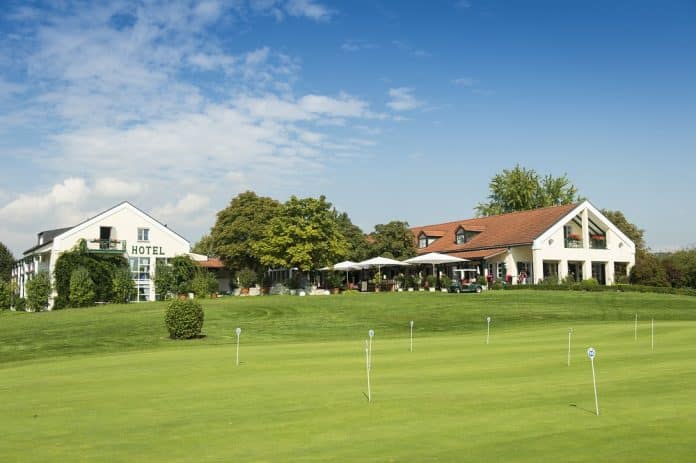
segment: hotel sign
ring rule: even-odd
[[[138,246],[132,245],[130,255],[148,255],[159,256],[157,255],[164,256],[163,248],[160,246],[154,246],[150,245],[144,246]]]

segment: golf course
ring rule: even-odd
[[[165,302],[116,305],[38,313],[0,312],[0,386],[1,462],[226,462],[336,461],[415,462],[499,461],[504,462],[690,462],[696,453],[696,297],[639,293],[523,290],[519,291],[486,291],[482,294],[408,293],[348,294],[316,297],[278,296],[206,299],[202,338],[184,341],[169,340],[164,323]],[[365,344],[370,329],[374,329],[370,375],[371,403],[368,398]],[[591,363],[586,352],[591,345],[596,350],[595,367],[599,416],[596,412]],[[241,328],[238,366],[236,327]],[[570,366],[568,362],[568,339],[572,327]],[[409,323],[414,322],[411,352]],[[489,337],[486,321],[491,316]]]

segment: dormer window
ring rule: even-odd
[[[419,243],[418,247],[420,248],[424,248],[427,247],[428,243],[428,237],[423,233],[422,232],[419,236]]]
[[[467,237],[466,232],[463,228],[459,228],[456,233],[456,241],[455,239],[456,244],[463,244],[467,242]]]

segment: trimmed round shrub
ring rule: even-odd
[[[171,338],[176,339],[189,339],[200,335],[204,320],[204,312],[202,306],[193,300],[173,300],[169,305],[165,315],[165,323]]]

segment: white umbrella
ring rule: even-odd
[[[433,252],[418,256],[406,260],[404,261],[413,264],[432,264],[433,268],[433,275],[435,275],[435,265],[438,264],[465,262],[469,261],[468,259],[464,259],[449,255]]]
[[[356,265],[360,268],[368,268],[377,267],[380,274],[381,274],[381,266],[407,266],[411,264],[405,262],[392,259],[384,257],[376,257],[364,261],[358,262]]]
[[[334,270],[339,271],[345,271],[346,273],[346,285],[348,285],[348,272],[351,270],[357,270],[361,268],[358,264],[352,261],[347,260],[336,264],[333,267]]]

